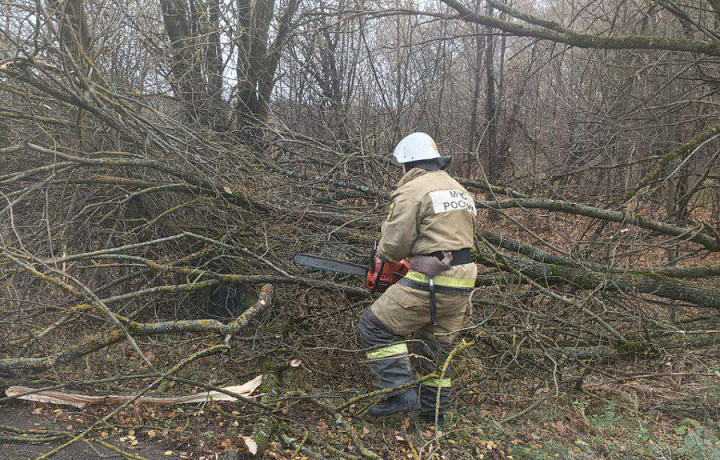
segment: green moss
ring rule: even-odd
[[[277,389],[278,383],[278,378],[276,374],[276,363],[272,360],[264,360],[259,363],[260,372],[264,377],[263,382],[258,389],[260,393],[270,393]]]

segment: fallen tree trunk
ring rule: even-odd
[[[487,251],[480,250],[481,264],[514,274],[518,272],[541,284],[548,286],[569,285],[577,289],[607,292],[620,292],[652,295],[668,299],[684,301],[697,306],[720,309],[720,290],[709,285],[689,282],[671,278],[668,276],[642,270],[628,271],[621,273],[599,272],[586,267],[571,266],[554,263],[545,263],[512,255],[503,254],[504,261],[500,261]],[[476,286],[486,285],[487,281],[481,275],[476,282]]]
[[[597,263],[578,260],[568,257],[553,255],[534,246],[505,236],[482,230],[477,230],[477,237],[485,240],[495,246],[523,255],[541,263],[565,265],[573,267],[584,268],[603,273],[627,273],[627,270],[620,269]],[[720,276],[720,263],[702,266],[680,266],[658,267],[647,267],[636,269],[643,273],[653,275],[662,275],[674,278],[687,279],[707,278]]]
[[[478,202],[477,206],[498,210],[512,208],[541,209],[600,219],[606,221],[632,225],[661,234],[672,236],[681,241],[691,241],[698,244],[711,251],[720,251],[720,234],[714,233],[710,229],[703,225],[696,228],[686,228],[655,220],[635,213],[603,209],[566,201],[537,198],[528,198],[526,199],[513,199],[501,201]]]

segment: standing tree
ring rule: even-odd
[[[223,96],[229,92],[236,94],[230,109],[239,129],[265,121],[271,94],[276,80],[276,71],[282,48],[289,37],[293,19],[301,0],[289,0],[284,10],[277,19],[277,30],[271,31],[275,15],[276,0],[237,0],[224,16],[220,0],[160,0],[165,28],[172,50],[172,62],[169,81],[182,106],[186,120],[220,130],[228,129],[227,107]],[[223,83],[225,79],[237,80],[235,88],[226,88]],[[228,65],[232,56],[236,65]]]

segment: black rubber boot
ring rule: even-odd
[[[418,398],[416,388],[410,388],[401,393],[392,396],[384,401],[377,403],[370,407],[368,414],[372,416],[390,416],[402,412],[410,412],[418,408]]]

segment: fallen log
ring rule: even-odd
[[[499,210],[513,208],[540,209],[600,219],[606,221],[631,225],[660,234],[668,235],[676,238],[680,241],[691,241],[698,244],[711,251],[720,251],[720,239],[716,234],[712,234],[704,225],[693,228],[682,227],[659,221],[631,212],[609,210],[567,201],[538,198],[519,198],[500,201],[477,202],[477,207]]]
[[[720,309],[720,290],[707,284],[695,283],[672,278],[668,276],[643,270],[630,270],[622,273],[600,272],[585,266],[572,266],[555,263],[546,263],[510,254],[503,254],[503,261],[499,260],[491,253],[478,245],[478,251],[481,264],[514,274],[518,272],[538,283],[547,286],[568,285],[581,290],[595,290],[603,292],[620,292],[651,295],[668,299],[683,301],[701,307]],[[487,280],[483,277],[479,277],[475,286],[487,285]]]
[[[89,405],[120,403],[131,401],[138,403],[147,403],[161,405],[174,405],[204,403],[214,401],[243,401],[240,397],[247,398],[260,386],[264,377],[260,375],[252,380],[240,385],[223,387],[224,392],[214,391],[208,391],[179,396],[167,397],[144,396],[138,397],[131,395],[113,395],[95,396],[82,394],[53,391],[37,391],[33,388],[22,386],[12,386],[6,389],[5,394],[9,397],[16,397],[17,399],[57,405],[66,405],[82,409]],[[236,393],[239,397],[232,396],[227,393]]]

